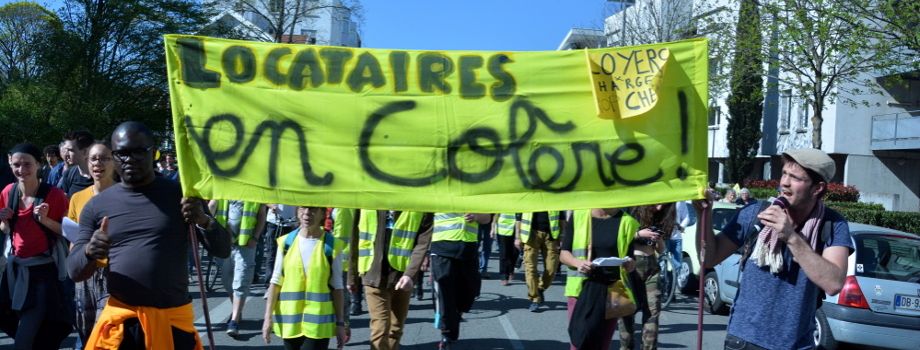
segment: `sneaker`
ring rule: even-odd
[[[536,302],[532,302],[529,307],[529,311],[532,312],[536,312],[538,309],[539,308],[539,304]]]
[[[453,347],[453,342],[449,339],[446,337],[442,335],[441,340],[439,344],[439,349],[452,349]]]
[[[540,296],[540,300],[539,304],[542,305],[543,305],[545,301],[544,290],[538,290],[539,296]]]
[[[504,286],[508,286],[509,283],[508,280],[503,279],[502,281],[501,279],[501,285]]]
[[[514,280],[514,274],[512,273],[510,275],[509,273],[507,280],[508,278],[509,283]]]
[[[238,325],[236,321],[230,320],[227,324],[227,328],[226,332],[228,336],[234,337],[238,335],[239,334]]]
[[[482,279],[491,279],[491,274],[487,273],[489,272],[482,271],[480,274]]]

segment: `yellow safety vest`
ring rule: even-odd
[[[435,213],[434,222],[434,227],[431,242],[444,241],[478,242],[478,238],[479,222],[466,223],[463,213]]]
[[[514,229],[516,218],[514,213],[503,213],[499,215],[498,220],[496,224],[496,234],[502,236],[514,236]]]
[[[587,260],[588,246],[588,234],[592,219],[591,214],[591,210],[575,210],[572,216],[573,224],[573,242],[571,252],[576,258],[583,260]],[[635,234],[640,226],[637,220],[632,217],[625,212],[623,212],[618,232],[617,243],[618,252],[620,257],[626,257],[630,252],[630,245]],[[565,291],[565,296],[578,297],[581,291],[582,285],[587,276],[579,272],[576,268],[568,267]],[[635,302],[625,269],[620,268],[620,277],[626,284],[628,297]]]
[[[259,203],[244,201],[243,206],[240,228],[240,232],[238,232],[238,245],[243,246],[247,245],[248,242],[252,235],[257,222],[257,215],[260,207]],[[229,200],[219,200],[218,207],[215,218],[222,226],[227,227],[227,224],[229,212]]]
[[[533,220],[534,213],[523,213],[521,221],[521,242],[524,243],[528,242]],[[558,210],[553,212],[547,212],[550,225],[551,236],[555,239],[558,239],[560,233],[559,220],[559,214]]]
[[[353,236],[353,226],[356,209],[337,208],[333,227],[333,235],[344,242],[345,247],[350,246],[350,243]],[[346,249],[343,253],[343,271],[348,271],[348,263],[350,256],[349,251]]]
[[[394,224],[388,250],[388,260],[391,267],[399,271],[405,271],[408,266],[424,213],[418,212],[402,212]],[[366,273],[372,265],[374,253],[374,244],[378,227],[377,216],[377,210],[361,210],[361,215],[359,221],[359,244],[358,271],[360,275]]]
[[[314,250],[309,261],[309,272],[305,273],[299,247],[299,240],[295,238],[284,256],[282,271],[283,280],[278,300],[273,310],[273,330],[276,335],[285,339],[304,336],[316,339],[331,338],[335,335],[336,319],[330,284],[331,268],[329,259],[343,249],[343,242],[326,233]],[[287,234],[276,239],[280,248],[284,246]],[[327,240],[333,241],[332,252],[327,252]]]

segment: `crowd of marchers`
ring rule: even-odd
[[[175,154],[160,154],[151,131],[141,123],[125,122],[100,141],[87,131],[68,131],[61,144],[39,148],[26,142],[12,148],[0,169],[0,228],[3,232],[0,283],[0,330],[14,339],[15,349],[59,349],[71,332],[78,332],[77,349],[204,349],[195,326],[188,288],[195,271],[191,243],[196,242],[221,261],[221,281],[233,308],[224,330],[237,337],[245,303],[254,285],[267,285],[262,334],[267,345],[276,335],[287,349],[316,349],[343,348],[350,336],[348,316],[362,313],[365,304],[370,317],[370,348],[377,350],[398,350],[412,296],[421,298],[423,278],[428,271],[435,307],[432,320],[440,334],[439,349],[463,348],[459,329],[463,314],[472,310],[488,267],[494,239],[498,241],[500,284],[512,284],[522,263],[530,311],[538,312],[556,275],[564,265],[571,349],[609,349],[618,329],[620,349],[658,349],[661,257],[680,256],[681,236],[694,209],[698,218],[710,218],[715,193],[701,190],[705,199],[631,207],[515,213],[432,213],[269,204],[235,200],[204,200],[183,196]],[[727,329],[725,349],[807,349],[813,346],[815,303],[820,293],[837,294],[843,286],[848,256],[853,250],[844,217],[825,206],[822,199],[836,168],[833,159],[818,149],[787,150],[777,202],[757,205],[743,189],[738,200],[743,207],[716,236],[711,226],[697,225],[706,241],[705,262],[711,268],[743,246],[746,268]],[[617,308],[617,296],[635,305],[635,312],[612,316],[608,309]],[[634,341],[636,316],[641,313],[639,342]],[[598,258],[621,258],[617,264],[598,264]],[[828,238],[818,232],[828,223],[834,228]]]

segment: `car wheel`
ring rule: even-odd
[[[705,275],[704,286],[703,285],[704,290],[705,308],[710,314],[719,315],[724,315],[728,314],[729,307],[721,300],[717,274],[714,270]]]
[[[835,350],[838,348],[838,344],[833,335],[825,314],[823,310],[819,308],[816,312],[815,318],[816,324],[814,335],[816,349],[821,350]]]
[[[697,291],[699,282],[698,275],[692,273],[692,263],[691,258],[687,256],[683,256],[679,268],[677,282],[681,293],[686,294],[693,294]]]

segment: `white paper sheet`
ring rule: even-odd
[[[62,223],[62,233],[65,238],[72,243],[76,243],[75,242],[79,233],[79,224],[68,218],[64,216]]]

